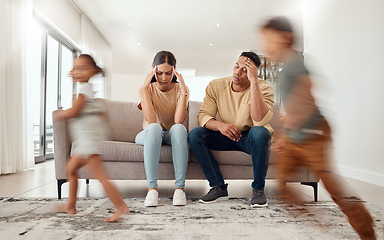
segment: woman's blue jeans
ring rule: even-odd
[[[188,138],[192,152],[199,163],[211,187],[217,187],[224,184],[224,180],[219,167],[218,163],[211,152],[211,150],[228,151],[239,150],[251,155],[252,159],[254,180],[252,183],[252,188],[256,190],[264,190],[265,184],[265,178],[267,173],[269,158],[269,152],[271,136],[270,132],[264,127],[256,126],[247,131],[242,132],[242,136],[238,142],[233,141],[218,131],[213,131],[203,127],[199,127],[194,129],[189,133]]]
[[[147,184],[148,188],[157,188],[158,166],[159,164],[161,145],[172,145],[172,156],[175,174],[175,188],[184,188],[188,161],[188,148],[187,131],[184,125],[178,124],[173,125],[169,131],[164,131],[160,125],[156,123],[151,123],[142,131],[136,136],[135,143],[137,144],[144,145],[144,163],[147,180]]]

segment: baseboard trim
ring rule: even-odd
[[[354,168],[342,166],[338,166],[338,170],[339,172],[342,176],[358,180],[384,187],[384,174],[380,174],[372,172]]]

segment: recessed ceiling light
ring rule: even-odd
[[[220,27],[220,24],[218,23],[215,25],[218,27]]]
[[[138,41],[137,46],[141,46],[141,43],[139,42]]]
[[[209,43],[209,46],[213,46],[213,43]]]

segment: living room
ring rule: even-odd
[[[364,201],[373,204],[384,212],[384,167],[383,158],[384,127],[379,123],[384,121],[384,112],[379,104],[384,100],[381,91],[384,85],[383,77],[379,70],[384,61],[379,53],[383,53],[384,31],[380,24],[384,19],[383,11],[384,5],[381,0],[359,1],[314,1],[245,1],[196,1],[192,2],[154,1],[131,2],[127,1],[33,0],[19,0],[2,2],[2,15],[8,19],[2,23],[2,37],[1,94],[2,98],[1,109],[0,198],[57,198],[56,178],[54,172],[54,155],[51,111],[72,106],[72,97],[77,90],[68,74],[72,67],[74,53],[90,53],[105,70],[105,76],[94,80],[97,96],[111,100],[137,103],[139,99],[138,91],[151,67],[151,62],[156,52],[163,50],[171,50],[178,60],[177,70],[183,75],[190,90],[190,101],[202,101],[205,94],[205,88],[211,80],[230,75],[234,64],[241,52],[251,50],[261,55],[259,27],[270,17],[283,15],[291,20],[297,34],[296,49],[303,52],[306,64],[311,68],[315,81],[313,93],[320,108],[332,127],[333,133],[333,149],[332,158],[334,166]],[[141,180],[115,181],[124,198],[145,198],[146,182]],[[83,198],[103,198],[105,194],[98,182],[92,180],[89,186],[80,180],[78,197]],[[249,180],[234,180],[230,185],[230,198],[248,197]],[[208,188],[206,181],[196,180],[187,180],[187,197],[194,198],[204,194]],[[309,201],[313,200],[313,190],[305,186],[297,185],[294,189]],[[168,198],[172,196],[172,181],[165,181],[159,197]],[[327,201],[331,198],[320,184],[319,201]],[[273,196],[275,182],[271,179],[267,184],[267,189]],[[63,184],[63,198],[68,196],[68,185]],[[54,83],[48,79],[55,79]]]

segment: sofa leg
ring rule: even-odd
[[[62,184],[63,184],[68,181],[65,179],[59,179],[57,180],[58,194],[58,199],[61,199],[61,188]]]
[[[318,182],[301,182],[302,185],[312,186],[314,190],[314,201],[317,202],[318,200]]]
[[[89,179],[86,179],[86,184],[89,185]]]

